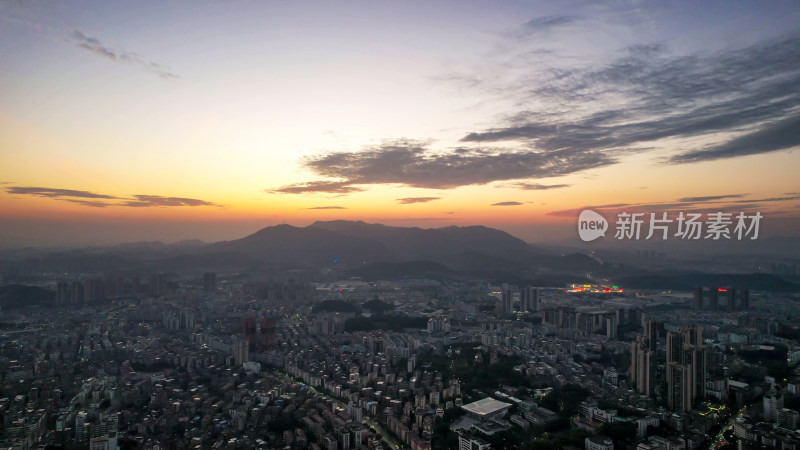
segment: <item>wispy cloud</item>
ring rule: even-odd
[[[347,209],[346,207],[338,206],[319,206],[315,207],[310,207],[305,209],[312,210],[342,210]]]
[[[122,49],[113,49],[103,44],[96,38],[88,36],[83,33],[79,30],[73,30],[71,34],[74,43],[79,47],[102,57],[117,63],[134,65],[153,73],[163,79],[170,80],[180,78],[177,74],[173,73],[166,67],[155,62],[146,60],[136,53],[127,51]]]
[[[767,207],[769,203],[800,200],[800,195],[768,198],[740,199],[750,194],[730,194],[724,195],[685,197],[673,202],[639,203],[626,203],[585,206],[581,208],[575,208],[552,211],[546,215],[564,217],[577,217],[581,211],[588,209],[601,213],[614,214],[624,211],[629,212],[652,212],[657,213],[666,212],[670,213],[685,212],[711,212],[716,211],[727,212],[734,211],[738,212],[749,211]],[[775,210],[769,213],[774,214]]]
[[[218,206],[217,204],[202,200],[189,198],[175,197],[165,197],[157,195],[135,195],[133,200],[120,204],[120,206],[137,207],[182,206],[189,206],[193,207],[200,206]]]
[[[772,152],[800,147],[800,114],[793,117],[764,125],[755,131],[735,138],[720,144],[711,146],[705,149],[697,150],[673,156],[667,161],[671,163],[687,163],[705,161]]]
[[[516,206],[523,205],[523,203],[514,201],[503,201],[505,202],[501,202],[495,203],[489,206]]]
[[[223,206],[219,204],[198,199],[179,197],[171,197],[156,195],[134,195],[130,197],[121,197],[80,190],[40,187],[30,187],[12,186],[4,189],[10,194],[31,196],[55,199],[90,207],[101,208],[117,206],[122,207],[174,207],[187,206],[191,207],[206,206]]]
[[[502,188],[513,188],[523,190],[545,190],[563,188],[569,187],[571,185],[567,184],[545,185],[537,183],[521,182],[512,182],[514,183],[501,184],[495,187]]]
[[[441,199],[441,197],[410,197],[406,198],[397,199],[397,202],[401,204],[406,204],[423,203]]]
[[[733,201],[733,203],[763,203],[778,202],[787,201],[800,200],[800,195],[788,195],[790,196],[778,197],[764,198],[748,200],[741,200]]]
[[[702,202],[720,200],[724,199],[739,198],[745,197],[748,194],[730,194],[726,195],[703,196],[693,197],[687,197],[679,199],[680,202]]]
[[[287,185],[277,188],[264,190],[269,193],[284,194],[324,193],[347,194],[363,191],[365,189],[350,185],[353,183],[346,181],[312,181]]]
[[[549,15],[532,18],[521,26],[518,34],[522,36],[527,36],[541,33],[549,31],[555,28],[564,26],[574,22],[578,19],[574,16],[558,15]]]
[[[556,67],[533,63],[520,69],[521,74],[511,81],[500,81],[488,91],[518,98],[519,111],[509,111],[499,126],[466,134],[462,141],[472,143],[523,142],[538,150],[547,152],[596,151],[630,154],[648,151],[666,140],[682,140],[690,145],[698,145],[686,139],[699,136],[712,143],[702,148],[689,148],[664,160],[669,164],[682,164],[792,149],[800,146],[800,71],[800,33],[760,42],[748,47],[715,52],[672,56],[663,44],[631,46],[624,53],[602,65]]]
[[[111,206],[115,206],[115,204],[111,203],[104,202],[98,201],[85,200],[66,198],[61,200],[68,202],[90,207],[99,208],[105,208]]]
[[[634,155],[664,147],[666,140],[686,150],[662,159],[669,164],[689,163],[790,149],[800,145],[800,66],[795,63],[800,57],[800,35],[791,35],[746,47],[710,53],[673,56],[662,43],[634,45],[602,65],[555,67],[534,63],[515,72],[517,79],[501,81],[490,90],[496,95],[518,97],[519,110],[509,112],[497,127],[468,133],[462,139],[468,146],[434,151],[428,142],[408,140],[390,141],[352,151],[337,151],[304,157],[299,163],[318,177],[334,180],[293,184],[269,190],[273,193],[298,193],[321,192],[348,194],[376,184],[435,189],[447,189],[503,181],[522,180],[504,186],[525,190],[563,189],[564,184],[542,185],[531,180],[562,176],[616,164]],[[558,16],[533,19],[527,26],[535,29],[562,26],[576,19]],[[713,143],[694,149],[689,146],[700,140]],[[514,141],[513,150],[505,145],[505,141]]]
[[[25,187],[13,186],[5,189],[8,193],[15,194],[28,195],[40,197],[55,198],[62,198],[66,197],[79,198],[108,199],[116,199],[118,197],[79,190],[63,189],[39,187]]]

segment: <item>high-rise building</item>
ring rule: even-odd
[[[657,337],[657,324],[655,320],[650,319],[645,322],[644,334],[637,334],[636,339],[631,345],[631,363],[630,374],[631,380],[635,385],[637,392],[650,396],[654,396],[655,386],[656,351]]]
[[[697,325],[682,329],[679,333],[667,332],[667,359],[666,363],[667,395],[668,406],[674,411],[685,412],[691,412],[695,400],[705,395],[706,363],[706,353],[703,346],[702,327]]]
[[[85,412],[79,412],[75,417],[75,439],[80,443],[84,443],[88,438],[88,429],[89,425],[87,422],[88,418],[88,414]]]
[[[257,319],[252,317],[243,319],[242,324],[242,336],[248,344],[249,351],[257,352],[261,352],[272,346],[276,340],[276,319],[268,318]]]
[[[632,365],[631,374],[632,381],[636,382],[636,389],[639,393],[650,396],[654,395],[656,358],[655,352],[647,349],[647,345],[643,343],[640,336],[633,345]]]
[[[694,311],[699,311],[703,309],[703,287],[697,287],[694,292],[693,307]]]
[[[797,411],[786,408],[781,408],[777,413],[777,419],[779,426],[785,429],[793,431],[797,429],[800,419],[800,415]]]
[[[154,297],[158,297],[163,296],[166,292],[166,276],[163,274],[155,274],[150,277],[149,294]]]
[[[778,421],[778,412],[783,409],[784,401],[783,395],[779,393],[774,389],[772,389],[766,394],[765,394],[762,401],[763,403],[764,418],[766,422],[774,422]]]
[[[249,361],[249,344],[246,339],[238,338],[234,338],[233,349],[234,363],[237,367],[241,367],[243,363]]]
[[[74,281],[71,286],[72,292],[70,298],[72,303],[81,303],[85,302],[84,292],[84,288],[83,284],[79,281]]]
[[[703,310],[718,311],[723,310],[719,303],[720,295],[727,299],[723,309],[731,312],[747,310],[749,307],[749,296],[750,294],[748,289],[725,288],[715,287],[708,289],[706,295],[704,287],[697,287],[694,292],[693,305],[693,309],[698,311]],[[704,293],[708,303],[704,305]]]
[[[203,280],[203,284],[204,290],[208,292],[212,292],[216,290],[216,273],[212,272],[204,273]]]
[[[95,279],[83,280],[84,296],[84,302],[95,302],[105,297],[104,288],[104,284],[103,280],[98,278],[93,278]]]
[[[339,431],[339,441],[341,445],[342,450],[347,450],[351,449],[350,430],[345,428]]]
[[[750,298],[750,294],[749,289],[744,289],[742,290],[740,300],[740,304],[739,308],[740,310],[745,311],[749,309]]]
[[[64,305],[70,303],[71,291],[69,283],[65,282],[59,282],[57,286],[57,305]]]
[[[719,289],[720,288],[714,287],[710,289],[709,294],[709,309],[712,311],[718,311],[718,305]]]
[[[644,334],[648,341],[648,349],[654,351],[656,350],[657,346],[657,333],[658,329],[657,326],[657,322],[653,319],[649,319],[645,321],[644,328],[645,333]]]
[[[364,430],[359,426],[354,426],[351,428],[352,432],[352,437],[351,441],[354,448],[360,448],[362,444],[363,440]],[[357,421],[360,422],[360,419]]]
[[[618,325],[617,321],[616,316],[612,316],[606,319],[606,335],[607,339],[612,340],[617,338],[617,333]]]
[[[730,313],[731,312],[737,311],[736,296],[737,292],[735,288],[730,288],[728,289],[727,290],[727,309]]]
[[[513,291],[510,289],[504,289],[502,292],[502,314],[508,314],[513,312]]]
[[[428,321],[427,326],[427,330],[429,333],[446,332],[450,332],[450,324],[447,318],[432,317]]]
[[[538,290],[533,287],[529,286],[520,290],[520,311],[525,312],[537,312],[539,308],[538,307]]]

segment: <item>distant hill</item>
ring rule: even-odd
[[[543,272],[550,278],[565,274],[584,276],[600,267],[600,262],[583,254],[556,256],[546,253],[503,231],[481,226],[452,226],[437,228],[398,227],[354,221],[339,220],[314,223],[305,227],[282,225],[267,227],[241,239],[210,244],[200,248],[198,252],[187,256],[182,265],[188,268],[190,259],[206,258],[209,253],[230,255],[240,254],[252,263],[259,261],[263,264],[294,265],[314,267],[335,265],[346,270],[348,275],[371,280],[412,278],[451,279],[476,279],[500,280],[506,277],[513,280],[542,279]]]
[[[450,227],[431,229],[397,227],[349,221],[332,221],[328,222],[316,222],[306,227],[283,225],[268,227],[241,239],[211,244],[203,248],[203,252],[237,252],[269,262],[317,264],[338,262],[346,266],[352,266],[377,262],[399,262],[435,260],[468,252],[476,253],[489,257],[501,257],[516,262],[528,262],[539,253],[525,242],[499,230],[479,226],[461,227]]]
[[[648,275],[631,277],[619,280],[625,287],[645,289],[668,289],[690,291],[699,286],[712,287],[724,287],[729,286],[739,288],[744,288],[774,292],[800,292],[800,285],[769,274],[709,274],[701,273],[699,274],[664,275]]]
[[[524,241],[502,231],[481,226],[468,226],[462,227],[454,226],[427,229],[414,227],[395,227],[378,224],[368,224],[362,221],[340,221],[316,222],[307,228],[326,230],[350,237],[357,237],[382,243],[395,257],[401,260],[417,259],[422,260],[468,252],[480,253],[489,256],[499,256],[513,260],[523,260],[540,253]]]
[[[448,279],[522,280],[563,279],[563,275],[584,277],[601,266],[597,260],[582,254],[559,256],[542,251],[503,231],[481,226],[452,226],[437,228],[398,227],[354,221],[314,222],[306,227],[280,225],[267,227],[240,239],[207,244],[197,241],[184,241],[174,244],[164,244],[158,241],[132,243],[109,247],[42,253],[14,254],[12,264],[20,264],[28,270],[59,272],[107,272],[124,273],[176,271],[186,272],[211,270],[232,271],[251,271],[267,265],[285,268],[336,268],[350,275],[371,279],[430,278],[439,280]]]
[[[280,225],[265,228],[253,234],[237,240],[214,243],[203,248],[203,252],[216,252],[220,253],[235,252],[256,258],[264,262],[303,264],[313,265],[320,264],[332,264],[336,261],[346,264],[352,265],[370,261],[390,260],[394,257],[381,242],[336,232],[317,227],[296,227],[288,225]]]

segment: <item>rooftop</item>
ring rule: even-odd
[[[467,412],[480,416],[484,416],[501,411],[512,406],[512,404],[499,401],[491,397],[487,397],[478,401],[461,406]]]

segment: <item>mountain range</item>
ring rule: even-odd
[[[319,265],[337,262],[343,265],[355,265],[375,262],[425,260],[437,260],[461,254],[473,253],[513,261],[524,261],[543,254],[522,240],[501,231],[481,226],[451,227],[430,229],[386,226],[379,224],[370,224],[360,221],[317,222],[305,227],[282,225],[268,227],[241,239],[211,244],[203,248],[202,252],[230,252],[241,253],[265,262]]]
[[[267,267],[282,269],[300,268],[333,269],[341,276],[357,276],[367,280],[408,278],[457,279],[478,279],[516,284],[528,283],[543,286],[562,286],[570,282],[587,282],[587,277],[601,273],[604,267],[600,260],[582,253],[561,254],[535,247],[503,231],[481,226],[452,226],[428,229],[411,227],[398,227],[342,220],[319,222],[303,227],[280,225],[267,227],[240,239],[207,244],[199,241],[183,241],[173,244],[154,242],[131,243],[110,247],[48,252],[38,249],[0,252],[0,264],[14,267],[18,271],[68,273],[117,273],[122,274],[168,272],[199,273],[210,271],[256,273]],[[650,272],[625,264],[625,273],[618,276],[639,287],[662,288],[678,285],[682,287],[722,282],[718,275],[685,270]],[[772,290],[793,291],[798,286],[768,275],[724,281]]]

